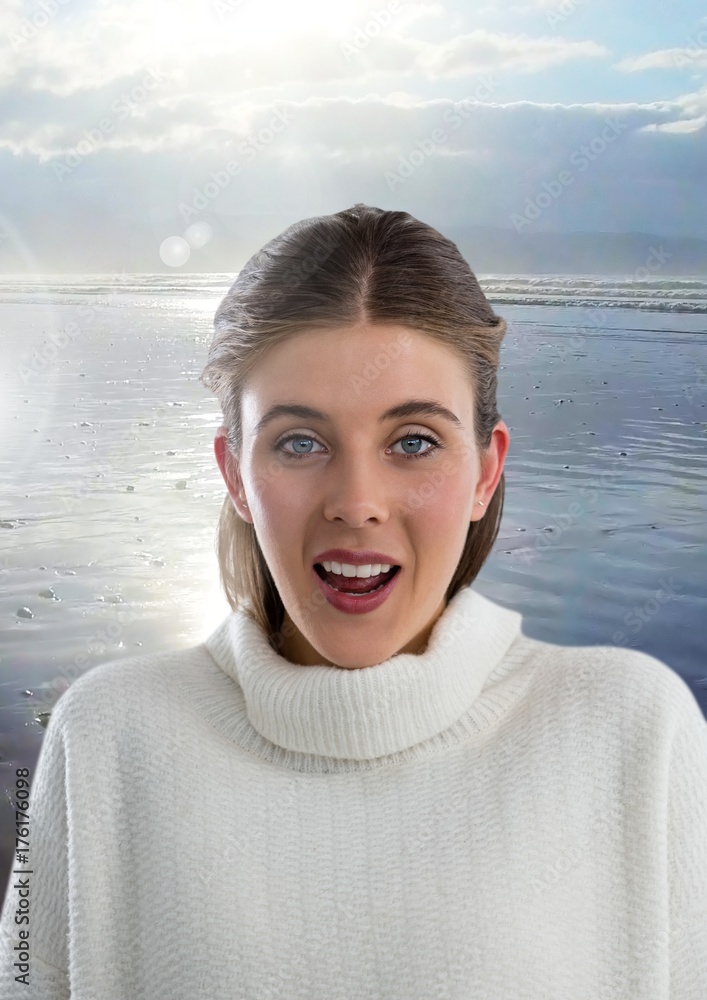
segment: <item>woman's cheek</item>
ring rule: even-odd
[[[424,473],[407,492],[406,505],[413,510],[424,509],[427,514],[433,512],[442,520],[459,523],[459,512],[464,510],[468,503],[473,487],[473,470],[470,464],[457,462],[449,457],[442,462],[438,463]]]
[[[248,478],[252,485],[252,489],[255,494],[261,494],[275,484],[281,482],[284,469],[283,462],[271,453],[264,455],[256,453],[252,457],[248,474]]]

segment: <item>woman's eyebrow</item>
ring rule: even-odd
[[[454,413],[437,401],[424,399],[412,399],[391,407],[382,414],[379,419],[380,423],[393,419],[400,419],[423,415],[440,417],[452,423],[459,428],[463,428],[461,421]],[[316,420],[325,422],[331,419],[324,413],[314,408],[302,404],[292,403],[281,403],[271,406],[258,422],[255,428],[255,434],[259,433],[267,424],[278,417],[287,415],[297,417],[304,420]]]

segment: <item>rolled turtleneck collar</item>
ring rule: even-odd
[[[521,632],[522,614],[498,605],[467,585],[452,598],[434,625],[423,653],[398,653],[376,665],[355,669],[324,665],[297,665],[284,658],[272,648],[262,628],[241,610],[232,612],[204,643],[220,668],[237,683],[243,694],[247,719],[263,738],[286,750],[337,758],[370,759],[405,750],[449,728],[474,705],[487,681]]]

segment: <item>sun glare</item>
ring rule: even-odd
[[[352,26],[353,3],[328,0],[299,0],[292,2],[285,0],[242,0],[230,16],[234,21],[234,30],[243,32],[245,37],[259,40],[310,33],[338,35],[343,34]]]
[[[359,0],[296,0],[208,0],[183,0],[178,4],[164,0],[160,0],[140,8],[140,16],[155,48],[168,56],[195,50],[210,51],[244,47],[249,44],[258,44],[306,35],[327,35],[342,39],[352,32],[361,17],[365,17],[365,10]]]

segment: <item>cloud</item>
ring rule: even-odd
[[[424,21],[441,21],[444,8],[439,3],[383,5],[348,3],[348,24],[328,25],[320,0],[309,0],[296,6],[302,13],[301,24],[292,16],[291,33],[278,33],[278,18],[267,19],[267,10],[249,0],[227,17],[219,16],[206,0],[181,0],[180,4],[165,5],[164,1],[108,3],[85,8],[77,15],[55,2],[56,13],[50,16],[38,8],[29,17],[17,0],[13,0],[0,19],[0,84],[8,87],[21,83],[24,90],[46,91],[63,96],[98,91],[117,81],[130,79],[155,66],[172,79],[175,88],[228,92],[301,83],[317,84],[350,82],[384,75],[415,76],[432,81],[464,76],[492,68],[504,72],[536,72],[577,60],[600,59],[610,54],[606,48],[591,41],[573,41],[557,37],[543,39],[480,29],[435,41],[427,40]]]
[[[639,56],[624,58],[615,64],[615,68],[625,72],[637,72],[649,69],[669,69],[674,70],[695,69],[693,70],[707,69],[707,47],[698,47],[681,47],[659,50]]]
[[[484,73],[535,73],[569,61],[605,58],[607,50],[593,43],[509,35],[479,30],[434,42],[401,33],[403,17],[407,27],[441,15],[440,4],[411,4],[384,16],[386,7],[375,14],[383,26],[373,38],[373,20],[361,19],[334,38],[315,24],[294,43],[288,38],[249,39],[219,22],[211,9],[207,17],[203,3],[187,46],[183,41],[191,24],[182,8],[172,10],[159,31],[154,5],[112,4],[85,9],[79,20],[66,18],[67,8],[57,7],[56,15],[31,22],[16,0],[3,14],[10,29],[2,41],[7,59],[0,58],[0,77],[5,74],[0,99],[0,146],[17,155],[30,154],[42,162],[72,150],[89,135],[101,134],[92,149],[178,150],[196,142],[219,149],[230,138],[244,137],[257,125],[260,107],[270,105],[274,94],[301,86],[323,91],[385,79],[388,92],[403,89],[406,81],[425,84],[454,78],[468,83],[468,92],[489,95],[499,84],[488,87]]]
[[[690,93],[670,101],[639,103],[544,104],[536,102],[492,103],[499,78],[486,73],[472,79],[466,94],[456,101],[448,98],[428,99],[395,89],[386,99],[374,93],[358,98],[321,96],[283,102],[258,92],[250,97],[200,89],[195,92],[171,93],[159,75],[147,75],[101,89],[99,96],[83,93],[67,99],[59,95],[36,93],[23,98],[16,90],[0,102],[0,145],[18,155],[29,154],[44,163],[90,141],[89,156],[110,148],[188,152],[197,146],[206,151],[228,149],[265,127],[277,107],[288,107],[294,121],[278,139],[277,149],[342,149],[355,158],[362,150],[401,149],[428,133],[458,109],[466,128],[448,132],[453,149],[483,142],[507,155],[506,143],[515,143],[514,161],[525,161],[525,154],[547,156],[587,137],[606,116],[621,116],[630,132],[646,127],[698,128],[695,123],[707,112],[707,90]],[[12,110],[21,98],[24,106],[21,120]],[[538,135],[543,139],[539,150],[535,147]]]
[[[534,38],[499,34],[480,29],[436,46],[427,46],[418,53],[418,67],[432,77],[462,76],[483,70],[494,69],[500,71],[535,72],[580,59],[601,59],[611,54],[607,48],[591,41],[573,42],[563,38]]]
[[[707,229],[707,206],[702,195],[707,164],[707,95],[699,92],[671,102],[637,103],[554,104],[525,101],[502,104],[447,99],[421,100],[411,94],[349,98],[312,97],[301,101],[252,105],[240,129],[229,128],[226,105],[214,102],[206,115],[202,100],[166,109],[158,146],[152,128],[143,123],[144,133],[126,131],[122,149],[116,141],[81,155],[65,175],[56,176],[56,158],[39,164],[34,156],[0,154],[0,167],[7,187],[18,194],[6,213],[13,232],[38,257],[40,270],[160,269],[159,247],[166,237],[181,235],[187,225],[204,222],[213,230],[214,239],[189,262],[198,270],[234,270],[257,245],[295,219],[337,210],[359,200],[386,208],[403,208],[443,229],[468,225],[512,227],[512,216],[548,189],[562,190],[531,230],[606,230],[698,235]],[[292,122],[279,133],[267,131],[276,106],[292,109]],[[0,254],[0,262],[8,270],[17,269],[18,262]],[[556,182],[562,171],[571,173],[572,183],[563,187]],[[0,248],[9,256],[14,243],[8,237]]]
[[[236,120],[222,96],[205,102],[192,97],[158,109],[142,119],[128,117],[107,134],[82,134],[69,124],[36,123],[30,137],[32,154],[57,142],[56,129],[62,128],[61,139],[70,141],[73,152],[49,156],[41,164],[45,184],[62,197],[90,175],[93,185],[115,191],[121,182],[120,174],[113,174],[114,164],[132,162],[131,176],[152,171],[159,156],[161,175],[159,199],[166,215],[229,161],[241,163],[238,178],[208,209],[218,215],[242,212],[249,198],[270,198],[267,182],[281,188],[296,172],[313,180],[331,172],[331,184],[346,176],[354,186],[364,183],[385,189],[385,174],[398,169],[400,161],[421,148],[429,150],[415,178],[398,186],[399,191],[417,190],[431,171],[441,191],[458,182],[457,164],[478,171],[461,182],[460,193],[483,175],[488,202],[501,206],[511,190],[530,188],[559,173],[584,144],[593,167],[586,174],[596,182],[624,184],[635,172],[677,179],[681,172],[697,177],[705,162],[707,94],[698,92],[670,102],[639,103],[547,104],[525,101],[494,105],[474,98],[421,100],[413,95],[394,93],[387,100],[374,94],[361,98],[312,97],[301,101],[254,103],[242,107]],[[23,125],[9,131],[5,146],[20,156]],[[601,157],[590,152],[606,145],[600,137],[608,129],[619,137]]]
[[[42,25],[32,22],[35,3],[7,0],[0,10],[0,167],[5,188],[15,193],[7,214],[7,232],[47,262],[57,259],[68,268],[160,267],[158,247],[165,238],[180,235],[187,222],[205,221],[215,236],[198,258],[221,270],[246,218],[295,218],[335,210],[360,200],[386,207],[404,207],[424,218],[509,227],[511,215],[568,169],[574,178],[542,216],[539,227],[696,233],[707,226],[707,207],[702,196],[707,166],[707,89],[696,89],[665,101],[582,102],[499,99],[532,73],[534,92],[557,94],[555,69],[562,68],[563,81],[588,63],[606,71],[616,55],[595,42],[483,29],[475,8],[471,31],[458,9],[436,3],[402,4],[378,31],[370,18],[389,7],[389,0],[336,4],[305,0],[282,15],[303,17],[294,37],[269,29],[267,7],[250,0],[220,18],[209,0],[67,3]],[[668,64],[682,47],[621,60],[617,67],[628,73]],[[689,65],[701,68],[704,53],[699,49]],[[9,235],[0,246],[0,257],[12,244]],[[348,23],[334,24],[345,12]]]
[[[650,124],[642,127],[641,131],[648,132],[660,132],[670,134],[687,134],[706,131],[705,127],[707,124],[707,115],[703,115],[697,118],[659,124]]]

